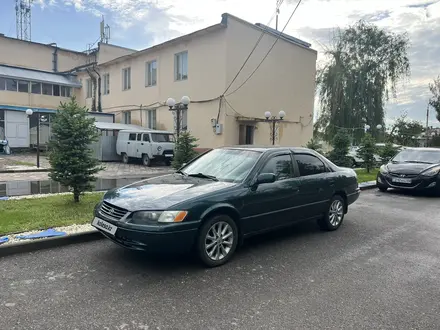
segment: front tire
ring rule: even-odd
[[[143,154],[142,157],[142,161],[143,165],[149,167],[151,165],[151,161],[148,155],[147,154]]]
[[[337,230],[341,225],[343,221],[345,215],[346,203],[344,199],[339,195],[334,195],[330,202],[330,205],[324,217],[317,222],[322,230],[331,231]]]
[[[205,222],[201,227],[197,241],[197,252],[200,259],[207,267],[215,267],[220,266],[228,262],[232,257],[237,247],[238,240],[239,238],[237,225],[229,216],[223,215],[216,215]]]
[[[387,192],[388,188],[385,186],[377,185],[378,189],[382,192]]]

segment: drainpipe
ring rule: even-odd
[[[98,81],[97,79],[98,89],[98,103],[97,110],[98,112],[102,112],[101,95],[101,77],[99,73],[96,69],[97,68],[93,67],[94,72],[98,75]]]
[[[86,70],[90,77],[92,82],[92,105],[91,110],[92,112],[96,112],[96,88],[95,84],[96,78],[92,73],[88,67]]]
[[[52,66],[53,72],[58,72],[58,48],[56,43],[52,43],[49,45],[54,47],[54,50],[52,54]]]

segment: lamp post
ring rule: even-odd
[[[168,106],[170,111],[174,111],[175,112],[176,120],[175,128],[177,139],[179,138],[181,127],[181,112],[188,109],[188,106],[190,102],[190,98],[187,96],[183,96],[181,99],[180,103],[176,103],[175,99],[171,98],[167,98],[166,105]]]
[[[266,121],[270,123],[271,125],[271,135],[272,145],[275,145],[276,135],[276,124],[283,120],[286,115],[286,113],[282,110],[278,113],[278,117],[272,115],[270,111],[266,111],[264,115],[266,119]]]
[[[37,140],[37,168],[40,168],[40,114],[38,111],[36,112],[37,118]],[[30,119],[34,112],[32,109],[27,109],[26,112],[26,114],[28,117]]]

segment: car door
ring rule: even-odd
[[[129,136],[127,143],[127,155],[130,157],[137,157],[137,134],[135,133],[130,133]]]
[[[150,134],[148,133],[143,133],[141,139],[140,143],[138,148],[140,156],[138,157],[142,157],[142,154],[147,154],[151,159],[152,155],[152,147],[150,139]]]
[[[251,184],[249,191],[244,200],[244,205],[242,221],[243,231],[247,233],[254,233],[274,228],[288,224],[292,221],[294,210],[297,205],[297,197],[299,189],[299,179],[294,172],[292,156],[290,152],[275,154],[264,161],[264,163],[255,175],[254,182],[260,173],[274,173],[276,177],[276,181],[272,183],[259,184],[258,186]]]
[[[333,194],[334,186],[334,179],[333,175],[322,160],[315,155],[308,153],[294,153],[294,159],[300,175],[299,198],[301,205],[300,211],[297,216],[302,219],[310,218],[326,212],[329,200],[330,200]]]

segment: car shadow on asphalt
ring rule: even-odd
[[[147,274],[151,276],[161,276],[169,274],[188,273],[196,274],[208,270],[200,262],[194,253],[168,255],[166,254],[149,254],[144,252],[128,250],[115,245],[109,242],[113,248],[106,249],[99,259],[108,261],[108,266],[114,268],[115,262],[119,267],[132,272]],[[254,258],[256,253],[266,256],[279,252],[280,246],[284,249],[299,242],[309,241],[309,237],[325,234],[319,228],[315,221],[308,221],[295,224],[291,226],[252,237],[244,241],[243,245],[239,247],[233,259],[228,263],[218,268],[213,268],[218,270],[236,267],[238,263],[251,257]]]

